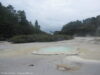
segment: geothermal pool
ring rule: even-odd
[[[72,52],[76,50],[76,48],[67,46],[52,46],[54,47],[50,47],[42,48],[38,50],[33,52],[33,53],[38,54],[63,54],[74,53]]]

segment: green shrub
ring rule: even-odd
[[[10,42],[17,43],[21,43],[34,42],[47,42],[56,41],[65,40],[72,39],[72,36],[60,35],[55,35],[41,34],[36,34],[32,35],[21,35],[15,36],[9,39]]]

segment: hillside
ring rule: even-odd
[[[83,36],[88,36],[86,35],[95,36],[99,36],[100,34],[100,14],[99,16],[95,17],[88,18],[84,20],[80,21],[79,20],[70,22],[64,25],[61,31],[57,32],[54,33],[56,34],[65,34],[70,35]]]

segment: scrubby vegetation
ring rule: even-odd
[[[3,40],[8,40],[14,43],[19,43],[34,42],[49,42],[51,41],[66,40],[74,38],[71,36],[88,36],[86,35],[95,36],[100,36],[100,16],[89,18],[82,21],[78,21],[80,20],[69,22],[69,23],[64,25],[61,31],[57,31],[52,35],[49,34],[41,30],[40,24],[39,26],[37,19],[35,22],[35,24],[31,24],[33,23],[27,20],[25,12],[20,10],[16,11],[13,7],[12,5],[8,5],[7,7],[3,6],[1,2],[0,4],[0,41]]]
[[[82,36],[88,36],[86,35],[93,36],[100,36],[100,14],[99,16],[85,19],[86,20],[81,21],[77,20],[78,21],[73,21],[68,23],[63,26],[62,30],[57,32],[56,30],[55,34],[62,34],[69,35]]]
[[[21,43],[34,42],[48,42],[55,41],[68,40],[73,38],[71,36],[61,35],[55,35],[41,34],[35,34],[33,35],[23,35],[15,36],[9,39],[10,42],[17,43]]]
[[[19,43],[34,42],[46,42],[55,41],[68,39],[72,39],[73,38],[66,35],[53,35],[47,34],[47,33],[42,31],[39,24],[38,25],[38,21],[36,19],[34,26],[32,23],[27,20],[25,12],[20,10],[18,11],[15,10],[12,5],[8,5],[7,7],[3,6],[0,2],[0,40],[7,40],[14,43]]]
[[[40,34],[44,33],[44,32],[40,30],[40,25],[39,27],[38,22],[37,19],[34,26],[31,22],[30,22],[27,20],[25,12],[20,10],[16,11],[13,7],[12,5],[8,5],[7,7],[3,6],[0,2],[0,40],[5,40],[12,37],[20,35],[25,35],[34,34],[38,34],[42,33]]]

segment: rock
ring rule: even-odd
[[[33,64],[28,65],[32,67],[35,65]]]

